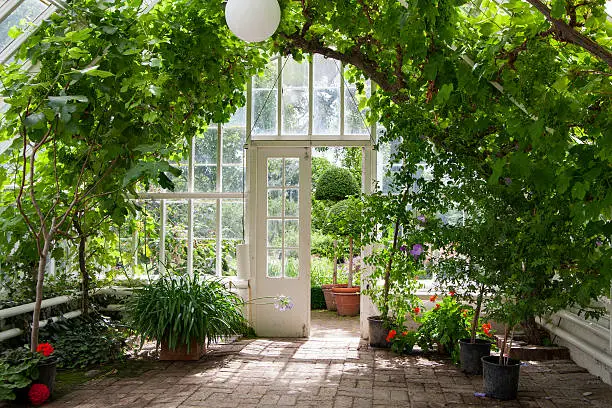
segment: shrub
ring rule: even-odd
[[[349,170],[337,167],[333,167],[323,173],[320,177],[318,181],[315,193],[315,199],[320,200],[341,201],[352,195],[358,195],[360,192],[360,188]]]
[[[311,287],[311,309],[313,310],[326,309],[326,304],[322,288],[319,286],[315,286]]]

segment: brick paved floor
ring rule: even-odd
[[[539,363],[533,362],[521,368],[519,399],[515,401],[501,402],[486,398],[475,397],[473,393],[482,391],[482,378],[466,376],[447,360],[429,359],[423,356],[398,357],[385,350],[374,350],[358,338],[358,320],[354,318],[340,319],[326,312],[313,312],[313,336],[307,340],[251,339],[217,347],[199,362],[157,363],[154,368],[138,378],[122,379],[107,378],[90,381],[64,397],[45,406],[49,408],[68,407],[82,408],[111,407],[208,407],[212,408],[235,407],[314,407],[318,408],[397,407],[537,407],[541,408],[612,407],[612,388],[569,361]]]

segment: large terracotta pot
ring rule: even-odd
[[[160,355],[159,359],[165,361],[189,361],[198,360],[204,355],[206,351],[206,347],[205,343],[200,344],[195,341],[191,341],[191,346],[189,352],[187,350],[187,345],[185,344],[177,346],[178,347],[172,351],[169,347],[167,341],[162,340],[161,344]]]
[[[321,286],[323,291],[324,296],[327,310],[332,311],[336,311],[337,309],[334,295],[331,290],[335,287],[347,287],[347,284],[326,284]]]
[[[337,308],[337,314],[341,316],[355,316],[359,315],[360,307],[360,286],[356,286],[349,288],[331,288],[334,295]]]

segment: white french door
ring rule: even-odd
[[[309,148],[258,148],[256,194],[257,199],[256,236],[256,278],[254,284],[255,293],[254,318],[254,327],[257,335],[271,337],[308,337],[310,330],[310,233],[311,211],[311,162]],[[273,303],[273,298],[281,295],[288,296],[294,305],[291,309],[282,311]]]

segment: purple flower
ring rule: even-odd
[[[410,253],[415,259],[416,260],[423,251],[423,246],[420,244],[414,244]]]
[[[595,245],[596,243],[596,247],[599,247],[603,245],[603,242],[599,239],[597,239]]]
[[[290,297],[284,295],[280,295],[275,299],[274,306],[277,310],[278,310],[282,312],[285,311],[293,309],[294,303]]]
[[[400,251],[405,252],[406,252],[407,248],[405,245],[401,245],[399,249]]]
[[[423,215],[419,215],[418,217],[417,215],[417,220],[421,222],[422,224],[426,223],[426,217]]]
[[[506,185],[510,185],[512,183],[512,179],[510,177],[506,177],[505,176],[504,181]]]

